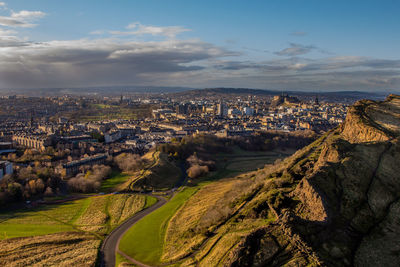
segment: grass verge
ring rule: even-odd
[[[175,213],[198,189],[198,187],[188,187],[175,195],[169,202],[157,210],[145,217],[128,230],[121,240],[119,249],[131,257],[141,262],[151,264],[159,264],[162,253],[165,233],[168,222]]]

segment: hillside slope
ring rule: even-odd
[[[226,214],[211,227],[207,227],[204,231],[195,225],[190,229],[186,229],[185,243],[189,244],[203,235],[200,242],[192,248],[193,252],[178,259],[167,256],[169,251],[164,251],[165,262],[178,262],[183,265],[213,266],[217,265],[232,266],[319,266],[400,266],[400,175],[400,96],[391,95],[385,101],[379,102],[362,100],[356,103],[349,111],[345,123],[280,163],[246,175],[242,175],[243,179],[254,181],[249,192],[248,182],[242,190],[236,190],[235,202],[225,204],[235,208],[231,214]],[[205,208],[197,217],[206,216],[208,212]],[[174,232],[170,231],[170,239],[176,241],[178,237],[173,236]],[[178,212],[173,220],[180,221],[179,215],[185,212]],[[201,195],[195,196],[201,202]]]

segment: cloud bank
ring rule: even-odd
[[[323,51],[315,46],[292,43],[278,51],[270,53],[266,50],[256,50],[265,54],[267,59],[251,59],[246,56],[248,51],[254,52],[255,49],[244,47],[235,51],[196,39],[184,39],[180,35],[191,30],[182,26],[164,26],[144,25],[138,22],[131,23],[123,30],[94,30],[85,38],[74,40],[38,42],[22,38],[17,31],[21,28],[34,27],[47,13],[40,11],[31,11],[23,10],[18,12],[10,11],[8,16],[0,16],[0,88],[80,87],[90,86],[132,85],[207,87],[217,87],[221,86],[263,88],[283,90],[359,90],[370,91],[400,89],[400,60],[349,56],[330,56],[326,54],[319,58],[307,58],[308,53]],[[301,36],[303,31],[291,34]]]

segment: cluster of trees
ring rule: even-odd
[[[211,170],[215,169],[215,162],[211,160],[203,160],[198,158],[197,153],[195,153],[186,159],[187,163],[189,164],[189,168],[187,170],[188,177],[192,179],[202,176],[206,174]]]
[[[114,158],[114,161],[119,168],[120,169],[127,172],[132,171],[136,171],[144,168],[145,164],[147,163],[146,159],[144,159],[137,154],[126,153],[122,153]]]
[[[58,194],[66,190],[66,186],[59,175],[55,173],[53,168],[40,166],[37,162],[34,166],[23,167],[19,171],[12,175],[7,175],[0,180],[0,204],[20,201],[43,196],[50,196],[54,194]]]
[[[313,142],[317,138],[317,134],[312,131],[298,131],[292,132],[270,131],[263,132],[259,132],[251,136],[245,137],[232,137],[230,140],[233,145],[238,145],[242,150],[261,151],[265,151],[272,150],[278,148],[283,149],[287,148],[298,149],[303,147]]]
[[[177,141],[170,143],[161,145],[157,148],[162,152],[171,155],[178,159],[185,160],[189,157],[195,153],[202,157],[209,157],[211,155],[223,152],[231,152],[231,147],[227,142],[226,144],[226,139],[220,138],[213,135],[200,135],[193,137],[194,136],[189,136],[182,138],[179,142]]]
[[[111,167],[102,165],[96,165],[82,171],[85,171],[66,181],[61,178],[59,174],[55,172],[53,168],[41,166],[38,162],[33,166],[22,167],[12,175],[7,175],[0,180],[0,206],[9,203],[40,198],[44,196],[51,196],[63,194],[70,192],[90,193],[91,192],[97,192],[101,185],[101,181],[107,178],[111,173]]]
[[[288,148],[299,149],[309,144],[315,140],[318,136],[312,131],[299,131],[291,132],[269,131],[255,133],[254,135],[242,137],[243,136],[239,136],[224,138],[220,138],[213,135],[208,135],[188,136],[183,138],[179,141],[175,140],[174,142],[162,145],[158,148],[161,152],[166,153],[182,160],[184,160],[196,153],[202,157],[209,157],[217,153],[228,153],[232,151],[232,147],[237,146],[244,150],[257,151],[266,151],[278,148]]]
[[[68,149],[64,150],[59,150],[55,149],[52,147],[47,147],[44,151],[40,151],[35,149],[28,149],[30,148],[23,150],[24,151],[19,150],[15,153],[10,153],[6,156],[1,157],[4,160],[8,160],[13,162],[24,163],[28,163],[37,161],[40,162],[49,162],[62,159],[66,157],[70,152]]]
[[[70,191],[84,193],[97,192],[101,185],[101,181],[107,178],[111,173],[111,167],[103,165],[96,165],[90,170],[85,173],[81,173],[74,177],[68,180],[68,187]]]

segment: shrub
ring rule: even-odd
[[[96,192],[100,188],[101,182],[104,179],[111,173],[111,168],[108,166],[100,165],[96,165],[91,169],[93,170],[89,171],[85,174],[82,173],[77,175],[76,177],[72,178],[68,181],[68,185],[70,190],[76,192],[88,193],[92,192]]]
[[[196,164],[196,165],[191,166],[187,171],[189,178],[196,178],[206,174],[210,171],[209,170],[208,166],[201,166]]]
[[[135,154],[131,154],[123,153],[119,155],[114,159],[115,162],[121,170],[126,171],[135,171],[139,170],[143,168],[146,162],[147,161],[139,156],[140,155]]]

